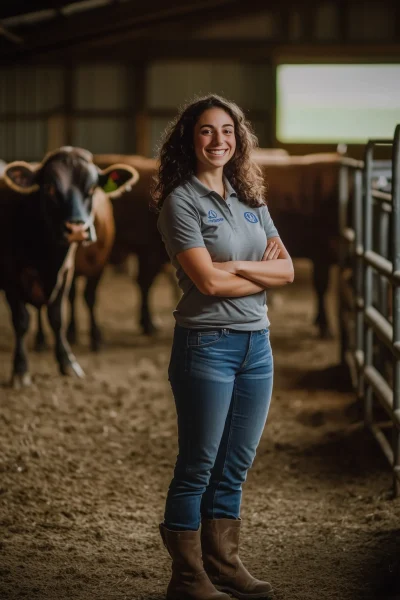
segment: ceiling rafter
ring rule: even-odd
[[[80,2],[82,0],[41,0],[34,2],[35,3],[25,0],[15,0],[12,2],[2,2],[0,6],[0,20],[2,20],[27,14],[40,12],[46,10],[58,10],[62,7],[68,4],[72,4]]]
[[[172,6],[166,6],[165,0],[153,0],[151,5],[132,0],[129,2],[118,4],[113,3],[78,15],[72,15],[60,23],[55,21],[32,28],[18,28],[18,33],[24,37],[24,45],[18,52],[14,48],[4,49],[1,53],[3,59],[23,57],[33,53],[42,53],[65,49],[88,40],[101,40],[109,34],[119,35],[137,29],[162,23],[175,22],[186,15],[205,14],[209,11],[221,7],[227,7],[237,4],[242,0],[176,0]]]

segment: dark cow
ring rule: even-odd
[[[128,167],[113,166],[102,172],[93,163],[91,154],[83,149],[64,147],[46,155],[41,164],[34,166],[24,162],[10,163],[5,169],[0,194],[0,220],[2,224],[2,234],[0,238],[0,289],[4,290],[11,311],[16,340],[11,383],[16,387],[30,385],[30,378],[24,343],[24,338],[29,326],[29,314],[26,307],[28,303],[38,308],[47,304],[49,321],[55,336],[55,353],[61,373],[83,376],[83,372],[65,339],[62,312],[63,299],[69,288],[74,268],[75,255],[79,242],[96,242],[96,234],[93,222],[93,192],[99,187],[115,194],[131,184],[136,177]]]
[[[96,319],[95,310],[97,288],[112,249],[115,237],[115,227],[113,213],[113,207],[111,198],[116,198],[120,192],[119,190],[106,194],[98,188],[94,193],[92,211],[97,240],[89,245],[82,244],[78,247],[75,258],[75,269],[71,284],[69,296],[70,302],[70,320],[67,330],[67,338],[70,343],[75,343],[77,338],[77,326],[75,305],[76,287],[76,278],[82,276],[86,278],[86,283],[84,293],[84,299],[88,308],[90,321],[90,343],[92,351],[98,351],[101,345],[102,335]],[[40,351],[46,348],[47,344],[44,335],[40,309],[38,313],[38,329],[35,342],[35,350]],[[132,176],[130,187],[134,185],[139,178],[138,171],[129,166]],[[125,165],[118,165],[121,169]]]

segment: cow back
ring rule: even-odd
[[[337,259],[337,253],[339,237],[339,214],[338,197],[339,171],[342,164],[352,164],[352,160],[348,159],[337,153],[320,153],[301,156],[269,156],[261,154],[255,156],[255,160],[262,170],[267,187],[267,203],[273,219],[284,242],[293,257],[315,258],[317,254],[322,255],[326,261],[333,262]]]

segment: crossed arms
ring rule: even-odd
[[[269,239],[265,252],[261,261],[232,261],[220,263],[213,263],[210,254],[206,249],[201,247],[189,249],[177,254],[177,259],[184,271],[202,293],[206,295],[229,297],[239,297],[252,295],[263,291],[267,288],[282,286],[293,281],[294,277],[293,265],[290,257],[280,238],[276,237]]]

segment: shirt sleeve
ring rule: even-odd
[[[273,237],[279,237],[279,234],[270,215],[268,208],[264,205],[261,210],[262,210],[262,220],[267,239],[269,239]]]
[[[178,253],[196,247],[205,247],[204,240],[201,231],[201,225],[200,216],[190,200],[173,193],[165,200],[160,213],[157,224],[170,259],[173,260]]]

